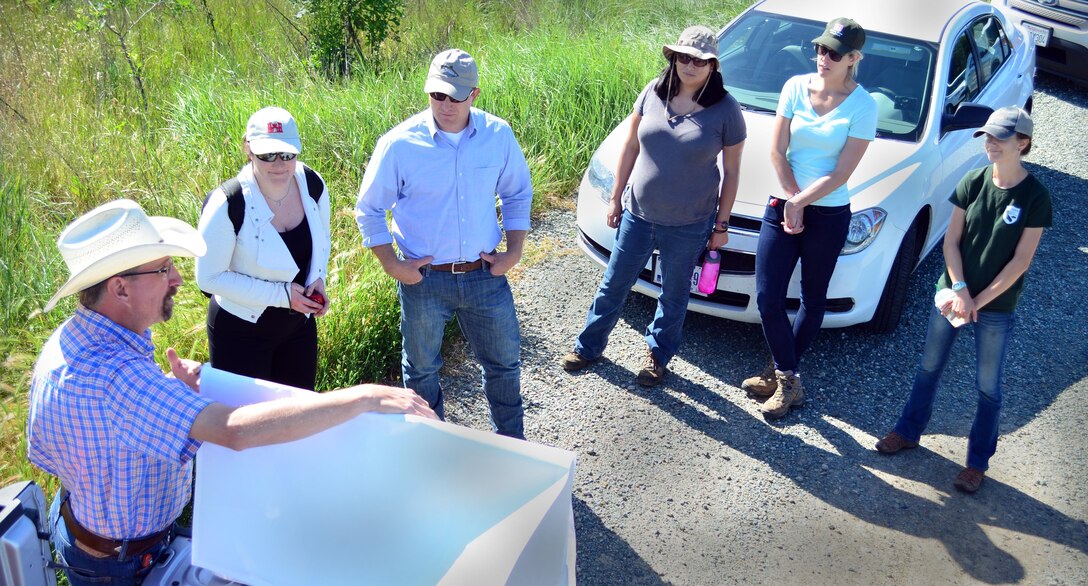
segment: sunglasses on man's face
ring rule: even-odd
[[[676,60],[681,64],[693,64],[697,67],[701,67],[705,66],[709,63],[709,59],[696,58],[683,53],[676,53]]]
[[[830,49],[822,45],[815,45],[816,51],[818,55],[823,56],[827,56],[831,61],[836,62],[840,62],[844,55],[840,53]]]
[[[453,103],[457,103],[457,104],[465,102],[468,98],[460,100],[454,98],[446,94],[438,92],[430,92],[429,95],[433,100],[440,102],[446,101],[447,99]]]
[[[255,157],[260,160],[266,162],[273,162],[278,158],[283,161],[289,161],[294,160],[298,155],[293,153],[280,152],[278,153],[254,154]]]

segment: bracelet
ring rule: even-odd
[[[729,226],[729,225],[728,221],[724,220],[717,220],[715,223],[715,229],[719,228],[719,227],[725,230],[728,230]]]
[[[728,229],[727,228],[723,229],[715,228],[711,231],[716,234],[728,233]]]

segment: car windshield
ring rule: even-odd
[[[719,40],[720,59],[726,88],[743,107],[750,110],[772,112],[776,110],[781,88],[791,76],[815,72],[813,39],[823,33],[824,23],[756,11],[752,11],[728,28]],[[878,106],[878,137],[917,142],[925,123],[926,107],[931,93],[936,47],[931,43],[873,33],[867,37],[858,71],[858,82],[872,95]]]

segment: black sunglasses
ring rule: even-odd
[[[840,62],[845,55],[830,49],[822,45],[815,45],[815,48],[818,55],[823,56],[827,56],[831,61],[836,62]]]
[[[174,268],[173,262],[169,262],[164,267],[153,270],[125,273],[114,275],[118,277],[128,277],[153,274],[158,274],[167,275]]]
[[[447,99],[453,103],[461,103],[465,102],[468,98],[460,100],[454,98],[446,94],[438,92],[430,92],[429,96],[436,101],[441,102],[445,101]],[[470,94],[471,97],[471,91]]]
[[[697,58],[683,53],[675,53],[676,59],[680,64],[687,64],[691,63],[698,67],[706,66],[711,61],[708,59]]]
[[[279,152],[279,153],[254,154],[255,157],[260,160],[266,162],[273,162],[278,158],[283,161],[289,161],[294,160],[298,155],[294,153]]]

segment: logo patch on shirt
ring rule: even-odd
[[[1020,217],[1021,209],[1013,204],[1009,204],[1002,215],[1002,219],[1006,224],[1011,225],[1016,223]]]

